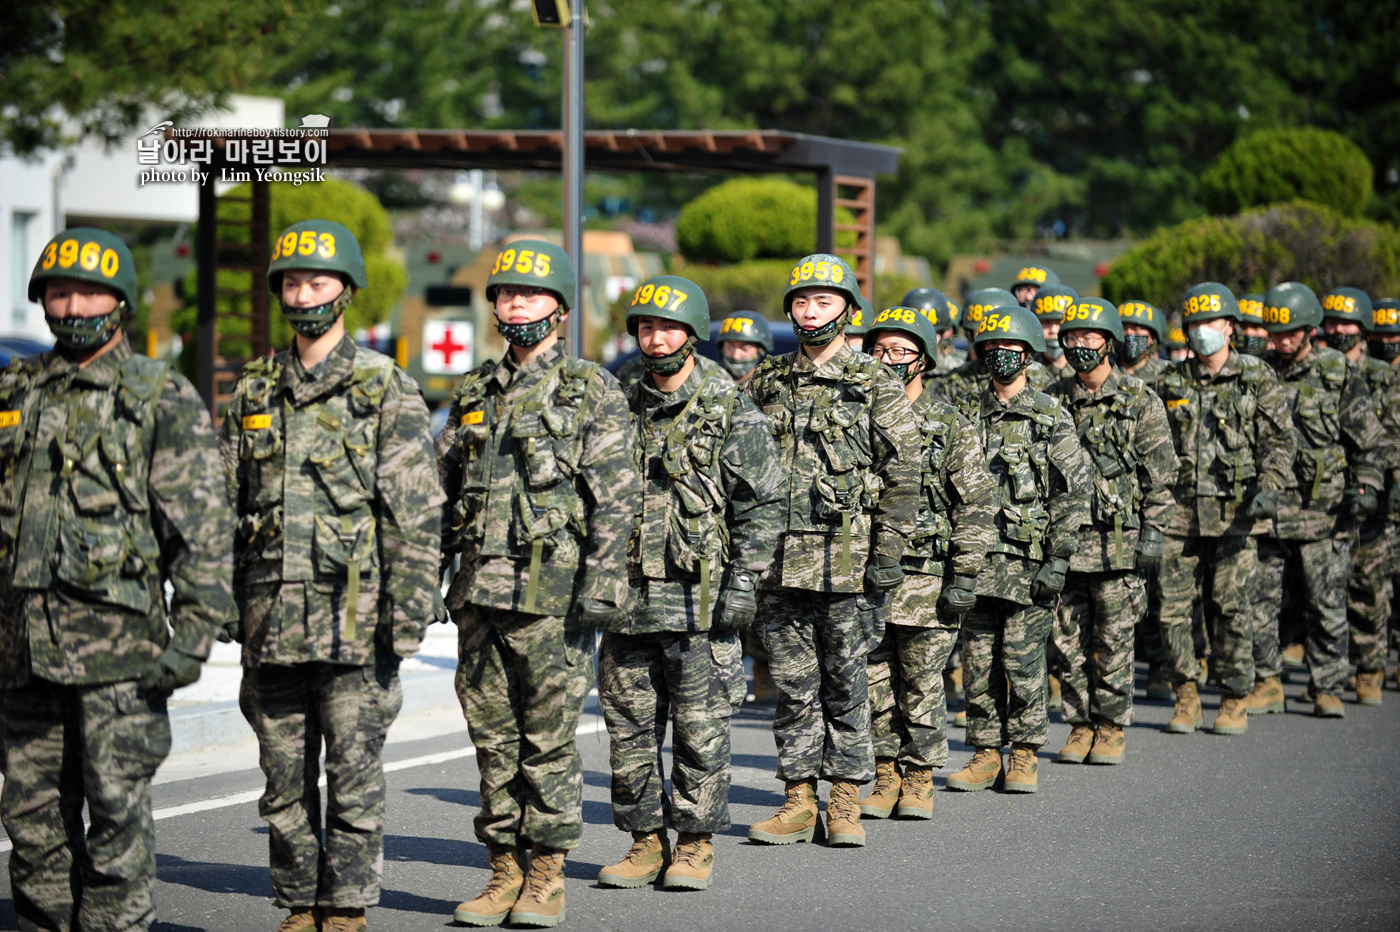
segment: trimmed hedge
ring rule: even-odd
[[[1260,131],[1234,141],[1201,175],[1201,200],[1214,215],[1232,215],[1248,208],[1302,199],[1323,205],[1347,216],[1360,216],[1372,192],[1373,168],[1365,153],[1347,138],[1335,132],[1309,127]]]
[[[677,248],[688,261],[736,263],[765,258],[785,258],[806,255],[815,251],[817,204],[817,191],[782,178],[736,178],[717,184],[681,209],[676,226]],[[847,249],[855,244],[855,233],[843,230],[837,237],[837,245]],[[838,222],[851,223],[855,218],[848,209],[838,208]]]
[[[1202,281],[1220,281],[1237,294],[1262,292],[1283,281],[1301,281],[1320,294],[1340,286],[1354,286],[1377,298],[1400,294],[1400,232],[1390,225],[1349,218],[1324,206],[1300,200],[1249,211],[1234,217],[1197,219],[1162,229],[1119,257],[1102,281],[1103,294],[1113,302],[1136,298],[1175,310],[1187,288]]]

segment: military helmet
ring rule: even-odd
[[[899,306],[911,308],[925,312],[933,324],[936,331],[948,330],[955,325],[955,307],[945,293],[935,288],[925,286],[910,290],[901,301]]]
[[[1015,340],[1027,343],[1033,352],[1045,352],[1046,344],[1042,328],[1034,313],[1018,304],[991,307],[982,314],[978,332],[973,340],[974,346],[992,340]]]
[[[103,229],[88,227],[75,227],[61,231],[46,244],[32,272],[28,287],[29,300],[43,303],[45,284],[49,279],[69,279],[100,284],[114,291],[133,313],[138,305],[138,289],[134,262],[130,250],[118,236]]]
[[[732,312],[721,321],[715,343],[730,342],[743,342],[757,344],[770,354],[776,350],[769,321],[755,311],[737,310]]]
[[[1221,318],[1227,318],[1238,322],[1242,320],[1237,300],[1231,291],[1224,285],[1217,282],[1202,282],[1189,289],[1182,302],[1182,323],[1184,329],[1197,322]]]
[[[878,331],[898,331],[908,336],[920,345],[925,356],[931,358],[936,351],[938,342],[937,331],[934,324],[922,310],[905,306],[894,306],[880,311],[869,326],[864,341],[864,350],[868,354],[874,345]]]
[[[663,274],[650,279],[637,289],[626,313],[626,327],[629,334],[636,338],[640,318],[648,316],[683,323],[698,341],[709,340],[710,313],[707,299],[700,287],[690,280],[679,276]]]
[[[366,267],[359,243],[351,231],[341,224],[330,220],[305,220],[291,225],[280,234],[275,242],[267,276],[269,290],[276,295],[281,295],[283,273],[289,270],[312,270],[338,273],[349,280],[354,287],[362,289],[368,287]]]
[[[1264,294],[1250,293],[1242,296],[1237,300],[1243,324],[1263,327]]]
[[[1129,300],[1118,305],[1120,325],[1133,324],[1145,327],[1152,331],[1160,343],[1166,343],[1168,336],[1168,322],[1165,314],[1149,303],[1138,300]]]
[[[1164,346],[1169,349],[1184,349],[1188,347],[1183,327],[1178,323],[1174,323],[1167,329],[1167,335],[1163,342]]]
[[[961,310],[958,304],[952,298],[945,295],[947,302],[947,315],[945,327],[940,327],[940,329],[951,329],[957,325],[961,316]]]
[[[1040,321],[1051,322],[1063,320],[1067,309],[1080,299],[1077,292],[1069,287],[1058,284],[1051,284],[1040,287],[1032,299],[1030,307]]]
[[[1061,283],[1058,276],[1053,270],[1043,266],[1027,266],[1020,270],[1008,289],[1012,291],[1019,286],[1032,285],[1038,288],[1048,285],[1057,285]]]
[[[1298,329],[1321,326],[1322,319],[1322,306],[1311,288],[1299,282],[1285,282],[1271,288],[1266,295],[1264,310],[1264,327],[1271,333],[1283,333]]]
[[[1400,302],[1392,298],[1377,299],[1373,304],[1373,310],[1370,323],[1367,328],[1370,332],[1380,334],[1389,334],[1400,333]]]
[[[1124,334],[1118,309],[1109,301],[1096,297],[1079,298],[1064,313],[1064,319],[1061,325],[1061,334],[1073,330],[1098,330],[1107,334],[1114,340],[1124,340]]]
[[[853,316],[859,303],[860,294],[855,274],[843,259],[829,254],[814,254],[803,258],[792,269],[788,285],[784,294],[784,314],[790,314],[792,296],[799,290],[818,287],[845,294]]]
[[[985,313],[995,308],[1019,304],[1009,290],[1000,288],[982,288],[967,294],[963,314],[962,325],[969,336],[975,336],[979,331],[982,318]]]
[[[575,297],[575,273],[572,261],[562,247],[548,241],[535,239],[522,239],[506,244],[497,255],[488,278],[485,290],[487,301],[495,305],[498,284],[542,287],[554,293],[564,311],[571,310]]]
[[[851,311],[850,318],[844,332],[848,336],[854,335],[858,336],[866,334],[869,329],[869,323],[874,314],[872,303],[862,295],[856,295],[857,307]]]
[[[1322,315],[1324,319],[1331,318],[1356,322],[1364,328],[1370,328],[1373,312],[1372,302],[1365,292],[1353,287],[1338,287],[1327,293],[1322,300]]]

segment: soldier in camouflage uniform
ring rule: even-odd
[[[1255,356],[1262,356],[1270,347],[1270,334],[1264,323],[1263,313],[1264,305],[1264,294],[1250,293],[1240,297],[1238,302],[1241,315],[1241,326],[1233,341],[1235,348],[1242,353]]]
[[[1039,360],[1046,366],[1051,382],[1073,376],[1073,371],[1069,366],[1059,339],[1066,311],[1077,301],[1079,296],[1072,288],[1059,284],[1047,284],[1036,292],[1029,306],[1040,322],[1047,348],[1044,353],[1039,354]]]
[[[488,847],[493,878],[476,898],[457,907],[455,921],[480,926],[501,923],[551,927],[564,919],[564,858],[580,842],[582,827],[582,766],[576,742],[577,723],[592,683],[596,627],[613,624],[627,608],[626,547],[642,501],[627,403],[615,379],[596,364],[564,354],[557,329],[575,299],[575,274],[566,252],[546,241],[520,239],[498,253],[485,290],[509,350],[501,363],[487,362],[464,376],[437,444],[439,471],[449,499],[443,553],[461,556],[446,599],[460,630],[456,687],[479,758],[481,809],[475,820],[476,836]],[[525,850],[533,844],[527,877]]]
[[[739,310],[728,314],[721,322],[716,340],[721,366],[737,384],[743,385],[751,376],[763,359],[774,352],[775,346],[769,322],[755,311]],[[698,366],[704,357],[697,355],[696,362]]]
[[[1044,335],[1033,313],[1018,306],[996,308],[984,315],[974,344],[994,380],[982,394],[978,425],[997,490],[996,536],[978,580],[976,608],[964,620],[963,633],[969,743],[977,750],[967,765],[947,780],[947,788],[968,791],[992,787],[1003,774],[1001,746],[1011,743],[1010,765],[1003,784],[1007,792],[1034,793],[1038,787],[1037,751],[1047,741],[1046,643],[1050,635],[1055,605],[1075,550],[1080,527],[1088,517],[1090,465],[1076,435],[1073,421],[1057,399],[1029,387],[1025,371],[1032,353],[1044,351]]]
[[[645,363],[640,354],[618,367],[615,376],[621,387],[625,388],[639,383],[647,374]],[[695,362],[702,375],[711,376],[732,382],[737,381],[721,363],[698,354]]]
[[[968,358],[967,353],[955,347],[952,342],[958,326],[959,308],[944,292],[931,287],[919,287],[907,292],[899,306],[912,308],[925,312],[929,319],[938,321],[937,330],[938,343],[934,366],[921,374],[921,380],[927,382],[946,376],[964,364]]]
[[[777,845],[812,840],[817,819],[816,782],[824,778],[833,784],[827,807],[827,842],[832,845],[864,845],[865,833],[860,824],[858,786],[873,779],[866,654],[880,638],[885,595],[904,579],[900,563],[917,515],[919,432],[912,409],[899,381],[873,357],[852,351],[841,333],[858,302],[855,275],[841,258],[820,253],[803,259],[793,267],[783,303],[802,349],[765,360],[745,390],[768,417],[781,452],[785,479],[784,533],[764,586],[760,612],[779,698],[774,722],[779,778],[785,782],[786,802],[776,815],[751,827],[749,839]]]
[[[974,422],[979,415],[981,395],[990,385],[993,380],[978,358],[975,343],[983,316],[998,308],[1017,305],[1016,300],[1008,290],[996,288],[986,288],[972,292],[967,297],[962,319],[964,331],[970,341],[967,361],[929,387],[937,390],[940,400],[952,405],[964,416]],[[1041,362],[1032,359],[1025,369],[1028,382],[1032,388],[1040,390],[1052,381],[1049,371]]]
[[[752,624],[757,610],[757,580],[770,564],[783,513],[784,478],[767,420],[732,383],[699,374],[693,346],[708,333],[709,309],[701,288],[685,278],[662,274],[639,288],[626,315],[628,330],[638,341],[651,374],[626,390],[637,438],[638,467],[644,480],[641,522],[629,546],[628,573],[637,608],[604,629],[599,672],[599,694],[611,741],[613,823],[632,835],[632,846],[622,861],[598,872],[601,886],[636,887],[654,881],[664,868],[667,889],[704,889],[709,887],[714,857],[711,835],[730,826],[727,798],[730,784],[730,714],[745,697],[738,630]],[[672,729],[673,759],[670,794],[666,793],[660,752],[669,722]],[[674,852],[670,852],[668,828],[680,832]]]
[[[163,362],[135,355],[119,325],[138,305],[133,257],[121,240],[106,230],[73,227],[56,235],[43,250],[29,282],[28,298],[41,303],[57,344],[53,351],[13,361],[0,375],[0,761],[4,779],[0,815],[13,848],[8,864],[14,907],[21,929],[147,930],[154,919],[155,843],[149,789],[151,778],[171,747],[167,700],[173,689],[193,683],[230,614],[232,517],[224,501],[212,421],[192,385]],[[168,607],[161,590],[166,583],[174,589]]]
[[[1068,307],[1060,332],[1067,360],[1077,375],[1055,383],[1049,390],[1071,414],[1092,467],[1091,520],[1082,527],[1058,610],[1054,639],[1064,663],[1062,717],[1073,729],[1057,760],[1064,763],[1121,764],[1125,758],[1125,728],[1132,720],[1134,628],[1147,612],[1145,571],[1160,565],[1164,532],[1175,506],[1171,491],[1179,466],[1162,402],[1148,383],[1109,364],[1115,340],[1121,345],[1125,337],[1117,308],[1100,298],[1084,298]]]
[[[1377,511],[1388,453],[1363,372],[1334,347],[1313,345],[1312,330],[1323,324],[1321,303],[1309,287],[1292,281],[1272,287],[1265,298],[1264,319],[1276,348],[1265,357],[1277,369],[1297,439],[1298,453],[1280,499],[1274,524],[1276,536],[1260,546],[1259,626],[1254,632],[1255,685],[1247,706],[1253,712],[1283,711],[1278,623],[1286,601],[1292,614],[1305,617],[1305,645],[1317,717],[1344,717],[1340,696],[1348,674],[1348,628],[1345,591],[1352,574],[1352,543],[1358,519]],[[1359,343],[1359,324],[1350,320],[1354,336]]]
[[[243,643],[240,706],[260,741],[260,763],[268,782],[258,810],[268,825],[274,904],[290,911],[278,932],[364,929],[364,909],[379,902],[385,793],[381,753],[387,731],[403,703],[398,662],[416,653],[427,623],[444,619],[437,574],[443,494],[437,483],[427,410],[414,382],[391,359],[357,345],[346,331],[343,313],[358,290],[369,286],[359,244],[347,228],[330,220],[309,220],[290,226],[276,241],[267,280],[296,336],[288,350],[245,365],[223,423],[219,442],[238,525],[235,547],[235,580]],[[325,741],[328,812],[323,826],[316,757]]]
[[[1380,705],[1389,642],[1389,623],[1395,592],[1396,553],[1400,551],[1400,458],[1400,377],[1395,370],[1395,361],[1400,358],[1400,304],[1392,300],[1379,300],[1363,318],[1366,340],[1361,362],[1391,458],[1386,471],[1387,488],[1382,507],[1362,522],[1355,558],[1356,565],[1348,591],[1348,616],[1350,621],[1352,651],[1357,668],[1357,702],[1368,705]],[[1352,295],[1354,302],[1361,304],[1360,298]]]
[[[1022,268],[1008,288],[1016,303],[1024,308],[1034,311],[1034,300],[1038,291],[1047,286],[1057,286],[1062,284],[1056,272],[1044,266],[1033,265]]]
[[[1206,614],[1217,620],[1214,655],[1222,690],[1221,709],[1213,728],[1219,734],[1239,734],[1248,726],[1243,702],[1253,682],[1253,627],[1250,605],[1257,566],[1256,520],[1271,518],[1277,510],[1280,492],[1290,481],[1295,442],[1282,389],[1271,368],[1255,357],[1237,353],[1228,342],[1241,316],[1234,295],[1220,283],[1206,282],[1190,288],[1183,302],[1183,318],[1195,357],[1175,366],[1164,376],[1161,390],[1181,466],[1173,492],[1178,506],[1167,532],[1160,576],[1162,592],[1161,624],[1176,702],[1168,733],[1191,733],[1204,724],[1196,680],[1199,670],[1192,633],[1193,602],[1200,593]]]
[[[934,368],[938,345],[936,308],[923,312],[898,305],[876,315],[866,339],[867,350],[903,380],[921,432],[921,494],[914,535],[902,559],[905,580],[892,597],[884,639],[867,657],[876,779],[872,793],[861,801],[861,815],[872,818],[901,817],[930,819],[933,812],[933,770],[947,764],[946,709],[943,670],[956,644],[962,616],[972,608],[985,553],[995,535],[993,516],[995,490],[976,430],[956,410],[924,390],[921,375]]]

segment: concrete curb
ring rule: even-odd
[[[171,754],[238,744],[253,737],[253,732],[241,712],[236,700],[172,708],[169,713],[172,736]],[[440,709],[460,709],[454,686],[455,671],[451,670],[433,670],[401,675],[404,699],[400,717]]]

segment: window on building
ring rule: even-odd
[[[30,253],[30,237],[36,214],[31,212],[15,211],[12,216],[11,249],[12,315],[12,323],[15,328],[22,330],[27,328],[31,305],[27,292],[30,268],[33,258]]]

